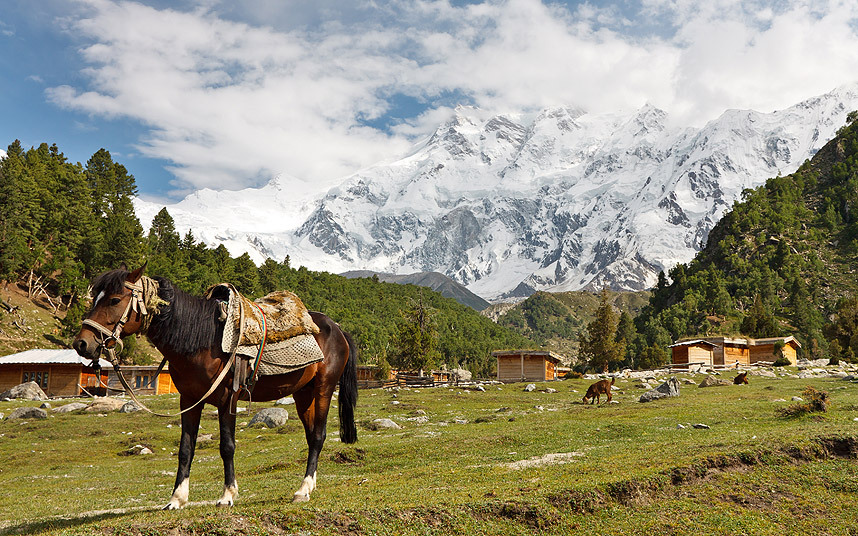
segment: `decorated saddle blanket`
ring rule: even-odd
[[[258,375],[284,374],[322,360],[324,356],[314,336],[320,331],[299,297],[289,291],[276,291],[252,302],[236,291],[232,285],[220,284],[209,290],[208,297],[223,300],[226,315],[222,343],[223,352],[231,353],[238,344],[237,354],[254,360],[264,339],[265,345],[257,370]]]

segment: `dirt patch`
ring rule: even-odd
[[[501,466],[516,470],[547,465],[557,465],[571,462],[578,457],[586,455],[581,452],[570,452],[568,453],[551,453],[540,456],[536,456],[523,460],[501,464]]]
[[[331,460],[339,464],[347,464],[362,465],[363,460],[366,458],[366,451],[363,449],[358,448],[354,449],[346,450],[334,452],[331,456]]]

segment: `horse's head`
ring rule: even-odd
[[[121,337],[137,333],[144,325],[147,313],[142,279],[152,280],[143,277],[144,265],[130,273],[124,268],[104,273],[93,282],[92,293],[94,297],[92,308],[85,318],[80,331],[74,339],[72,346],[80,356],[97,361],[103,352],[107,353],[110,360],[114,362],[117,345],[121,350],[122,344]]]

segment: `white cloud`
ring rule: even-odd
[[[498,111],[526,110],[551,105],[576,105],[592,111],[632,109],[649,102],[670,111],[678,121],[699,124],[734,106],[771,111],[858,78],[858,41],[855,2],[642,0],[635,11],[584,4],[571,9],[534,0],[501,0],[455,7],[446,0],[391,0],[385,3],[299,0],[283,8],[280,2],[197,2],[181,11],[108,0],[85,0],[89,13],[73,21],[69,31],[85,40],[80,52],[87,63],[87,87],[58,86],[47,92],[56,104],[107,118],[130,117],[150,128],[139,149],[143,154],[171,161],[181,187],[237,188],[286,172],[323,188],[350,171],[405,151],[417,136],[428,134],[449,111],[449,95],[459,95],[480,107]],[[389,109],[388,95],[405,94],[427,103],[429,108],[386,132],[364,126],[361,120],[383,117]],[[658,31],[631,34],[637,27],[652,27],[651,17],[659,18]]]

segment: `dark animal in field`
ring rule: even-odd
[[[738,375],[734,377],[733,382],[736,385],[744,384],[748,384],[748,377],[747,379],[748,371],[740,373]]]
[[[182,427],[174,492],[164,509],[180,509],[188,503],[190,466],[193,459],[203,406],[207,403],[217,407],[220,432],[220,452],[224,467],[224,489],[217,506],[231,506],[238,495],[234,464],[236,415],[232,409],[239,398],[247,401],[251,389],[253,401],[271,401],[292,394],[297,413],[304,426],[308,455],[304,479],[293,497],[293,501],[308,501],[316,486],[316,473],[319,455],[326,438],[326,423],[334,391],[339,387],[338,403],[341,442],[354,443],[357,439],[354,412],[357,399],[356,354],[357,348],[351,337],[325,314],[308,312],[319,331],[310,335],[318,345],[324,358],[293,371],[260,376],[255,383],[233,382],[234,370],[244,370],[230,367],[237,354],[224,351],[221,343],[225,327],[219,300],[190,296],[165,278],[149,278],[143,275],[144,266],[132,272],[122,269],[110,271],[96,278],[93,284],[94,303],[73,343],[73,348],[83,357],[96,361],[105,350],[111,358],[122,337],[137,333],[145,334],[168,361],[171,377],[180,394],[181,422]]]
[[[583,403],[586,404],[588,400],[591,400],[591,404],[600,403],[600,394],[607,394],[607,401],[611,403],[612,397],[611,389],[614,384],[615,378],[611,378],[611,380],[601,380],[589,386],[587,392],[583,398]]]

